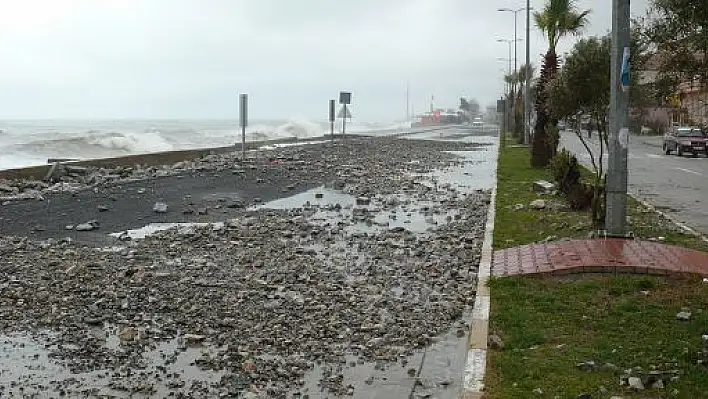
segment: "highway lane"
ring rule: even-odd
[[[689,156],[664,155],[661,146],[661,138],[651,137],[631,136],[628,159],[629,177],[629,192],[635,196],[646,201],[681,222],[708,236],[708,159],[703,155],[693,158]],[[565,131],[561,136],[561,145],[577,155],[579,161],[585,165],[590,166],[590,158],[582,144],[575,134]],[[589,142],[595,154],[599,153],[596,139]],[[603,164],[607,165],[605,156]]]

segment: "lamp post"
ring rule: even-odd
[[[516,42],[521,40],[517,38],[517,17],[519,12],[523,11],[527,11],[527,24],[526,47],[526,60],[527,68],[530,63],[529,46],[530,37],[529,36],[529,13],[531,8],[529,4],[530,0],[527,0],[527,6],[518,9],[504,8],[499,8],[498,12],[508,12],[513,13],[514,17],[514,73],[517,74],[517,49]],[[520,138],[525,141],[526,132],[528,129],[528,120],[527,122],[529,91],[528,88],[529,80],[528,73],[526,73],[524,97],[524,135]],[[516,123],[515,114],[514,115],[514,124]],[[514,100],[514,108],[516,106]],[[515,88],[513,90],[515,93]]]
[[[516,71],[516,57],[512,57],[512,43],[514,48],[517,41],[521,41],[521,39],[516,39],[512,40],[508,39],[497,39],[497,42],[503,43],[507,43],[509,46],[509,75],[513,77]],[[515,92],[515,85],[513,79],[510,85],[511,98],[512,102],[511,111],[512,121],[511,126],[513,132],[516,128],[516,122],[515,113],[516,109]],[[515,67],[512,74],[511,63],[513,59]]]

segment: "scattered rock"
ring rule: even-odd
[[[687,311],[683,311],[678,313],[677,312],[676,319],[682,321],[688,321],[691,319],[692,315],[692,313]]]
[[[496,334],[490,334],[488,338],[488,344],[491,349],[496,350],[501,350],[504,348],[504,344],[502,339]]]
[[[97,220],[91,220],[91,221],[74,226],[74,230],[79,231],[90,231],[98,229],[100,225]],[[67,230],[68,228],[70,226],[67,226]]]
[[[546,208],[547,206],[546,201],[541,199],[536,199],[529,204],[529,207],[536,210],[541,210]]]
[[[643,390],[645,389],[641,378],[637,377],[629,377],[628,380],[628,384],[630,389],[639,390]]]
[[[168,211],[168,206],[166,203],[162,202],[156,202],[153,207],[153,211],[157,213],[167,213]]]
[[[540,180],[533,183],[534,191],[538,194],[548,194],[552,193],[555,189],[555,185],[552,183],[544,180]]]
[[[139,336],[139,331],[134,327],[127,327],[120,331],[120,332],[118,336],[121,342],[127,343],[132,342],[137,340]]]
[[[371,203],[371,199],[367,197],[357,197],[356,200],[356,204],[359,205],[368,205]]]

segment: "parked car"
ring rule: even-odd
[[[699,153],[708,155],[708,138],[700,128],[694,127],[672,127],[664,136],[663,150],[667,155],[675,151],[679,156],[683,156],[684,153],[690,153],[696,157]]]

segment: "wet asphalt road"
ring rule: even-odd
[[[661,148],[662,142],[661,137],[651,137],[631,136],[628,161],[629,175],[629,192],[639,198],[646,201],[681,222],[704,234],[708,234],[708,159],[704,154],[694,158],[690,156],[679,157],[675,154],[665,155]],[[577,154],[579,161],[590,166],[590,159],[580,141],[574,134],[567,132],[562,134],[561,146]],[[593,140],[593,150],[597,152],[597,144]]]

